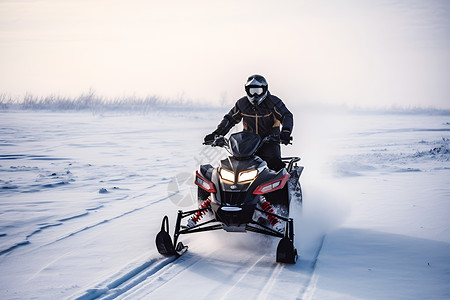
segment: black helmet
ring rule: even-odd
[[[268,86],[267,82],[263,76],[259,75],[253,75],[248,78],[248,79],[245,85],[245,92],[246,90],[248,100],[254,105],[258,105],[266,98],[268,91]]]

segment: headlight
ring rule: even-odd
[[[258,174],[258,171],[256,170],[250,170],[248,171],[244,171],[239,173],[238,180],[238,182],[241,182],[250,181],[256,178]]]
[[[222,179],[229,181],[234,183],[235,179],[235,177],[234,173],[228,170],[221,168],[220,169],[220,175]]]

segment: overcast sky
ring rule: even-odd
[[[306,101],[368,106],[430,106],[450,108],[450,1],[426,0],[336,0],[248,1],[232,0],[222,1],[200,0],[158,1],[148,0],[0,0],[0,93],[23,96],[26,92],[37,95],[57,94],[75,96],[92,89],[102,96],[157,95],[165,97],[217,102],[224,100],[231,102],[244,95],[243,85],[249,74],[260,73],[267,78],[271,92],[290,102]]]

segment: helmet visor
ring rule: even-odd
[[[248,90],[249,95],[252,96],[259,96],[263,94],[264,89],[261,87],[250,87]]]

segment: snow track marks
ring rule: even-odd
[[[142,257],[114,275],[73,298],[77,300],[110,299],[157,299],[161,297],[178,298],[188,295],[194,295],[198,298],[232,299],[243,298],[263,300],[282,297],[286,299],[311,299],[317,279],[315,269],[320,252],[324,243],[324,235],[317,242],[311,260],[300,257],[296,265],[279,264],[275,262],[275,256],[270,251],[265,252],[260,250],[253,252],[248,249],[225,249],[219,246],[209,252],[196,249],[189,251],[179,258],[175,256],[164,258],[155,253],[146,254],[147,258]],[[191,240],[192,244],[199,241]]]

